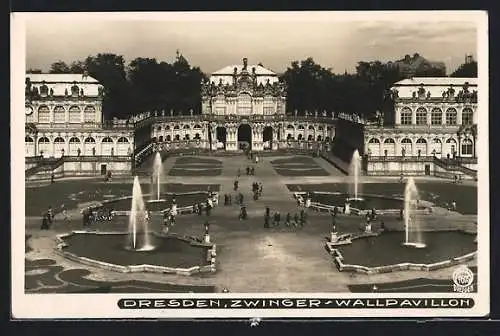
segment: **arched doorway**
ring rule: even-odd
[[[238,140],[238,148],[243,150],[250,149],[251,149],[252,137],[252,130],[250,125],[248,124],[243,124],[238,127],[238,136],[237,134]]]
[[[267,149],[272,150],[273,148],[273,128],[270,126],[266,126],[263,131],[263,135],[264,149]]]
[[[227,134],[227,130],[224,126],[220,126],[216,128],[216,141],[217,139],[216,146],[217,146],[216,149],[226,149]]]

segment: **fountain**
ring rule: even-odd
[[[157,152],[155,156],[153,167],[152,179],[151,184],[151,194],[152,199],[148,202],[153,202],[164,201],[160,198],[161,196],[161,184],[163,180],[163,166],[160,152]]]
[[[360,196],[361,193],[359,189],[360,185],[359,184],[359,180],[361,161],[360,155],[358,150],[355,150],[352,156],[351,162],[349,167],[350,185],[349,192],[350,198],[348,198],[348,201],[359,201],[364,200]]]
[[[155,247],[151,242],[151,238],[148,227],[149,221],[148,214],[146,210],[141,188],[138,176],[135,176],[133,184],[132,199],[132,203],[129,218],[128,238],[126,248],[135,251],[152,251]]]
[[[404,214],[405,236],[405,242],[402,244],[405,246],[417,248],[425,248],[427,244],[423,243],[422,234],[420,229],[418,220],[416,218],[416,211],[419,199],[420,199],[419,195],[418,190],[412,177],[409,177],[407,181],[405,188],[404,195]]]

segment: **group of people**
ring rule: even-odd
[[[232,200],[233,198],[231,194],[224,194],[224,204],[225,206],[232,205]],[[244,197],[244,196],[241,192],[236,195],[236,200],[237,204],[242,205],[243,205]]]
[[[42,214],[42,219],[41,230],[49,230],[52,225],[53,225],[54,215],[53,211],[51,206],[49,206],[47,211]]]
[[[262,195],[263,188],[263,184],[261,183],[256,182],[252,183],[252,188],[253,198],[254,200],[258,200]]]
[[[287,227],[291,227],[302,228],[307,224],[308,218],[307,212],[303,208],[299,213],[295,213],[292,217],[292,213],[287,213],[284,217],[284,225]],[[282,221],[282,217],[279,211],[277,211],[271,216],[270,208],[266,207],[264,218],[264,228],[268,228],[273,227],[279,227]]]
[[[255,175],[255,167],[253,166],[247,166],[245,171],[247,176],[253,175],[251,176]],[[237,171],[237,176],[238,178],[241,177],[241,170],[239,167]]]

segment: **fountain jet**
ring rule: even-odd
[[[132,199],[132,203],[129,217],[128,238],[128,243],[126,247],[128,249],[136,251],[149,251],[154,249],[154,247],[151,243],[151,239],[149,231],[149,220],[146,209],[138,176],[135,176],[133,184]]]
[[[402,245],[417,248],[422,248],[427,247],[423,241],[422,234],[420,227],[419,222],[416,217],[416,212],[418,205],[419,193],[413,178],[411,176],[407,181],[405,188],[404,195],[404,215],[405,237],[405,241]]]
[[[349,174],[350,178],[349,189],[349,200],[363,200],[360,196],[361,194],[360,188],[359,179],[361,164],[361,160],[360,155],[358,150],[355,150],[352,157],[349,167]]]
[[[161,196],[161,184],[163,180],[163,166],[160,152],[157,152],[155,156],[153,167],[153,176],[151,189],[152,191],[152,199],[156,196],[156,200],[159,201]]]

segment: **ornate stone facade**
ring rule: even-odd
[[[364,150],[368,157],[368,165],[367,169],[369,174],[382,174],[400,172],[410,174],[431,174],[435,167],[436,160],[454,160],[459,161],[467,167],[474,168],[477,161],[475,145],[477,130],[477,78],[457,78],[441,77],[439,78],[416,78],[406,79],[396,83],[392,88],[392,97],[394,101],[394,125],[381,126],[382,122],[378,125],[367,125],[364,132],[365,144]]]
[[[65,162],[65,168],[70,170],[78,170],[81,165],[73,165],[68,162],[90,162],[90,158],[98,159],[109,169],[114,166],[119,170],[130,170],[130,159],[134,149],[133,136],[133,125],[129,125],[124,121],[103,122],[102,109],[103,87],[93,78],[86,75],[64,74],[26,74],[25,100],[25,158],[31,163],[42,157],[46,159],[63,157]],[[90,174],[101,171],[102,167],[95,167],[90,165],[85,171]],[[105,157],[114,157],[106,161]],[[120,160],[125,163],[119,165]]]
[[[183,148],[198,148],[214,150],[237,151],[248,148],[254,151],[272,150],[292,148],[311,149],[329,145],[335,134],[334,123],[335,119],[332,113],[323,112],[307,113],[307,117],[297,117],[297,112],[293,115],[286,115],[286,87],[279,79],[277,74],[261,65],[249,65],[246,57],[241,65],[228,66],[213,73],[206,82],[201,83],[202,99],[202,110],[200,115],[176,116],[174,111],[154,113],[151,138],[158,147],[164,150]]]

